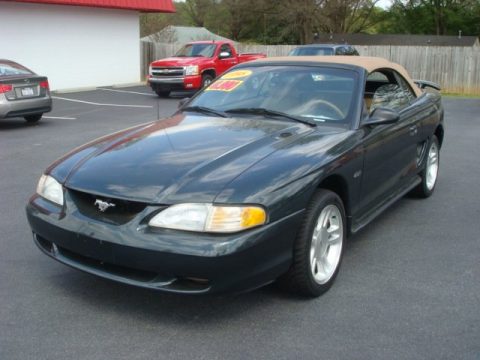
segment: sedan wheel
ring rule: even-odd
[[[341,199],[336,193],[321,188],[315,193],[306,210],[304,219],[295,242],[292,265],[288,272],[279,279],[279,283],[287,289],[304,295],[313,297],[321,295],[331,287],[338,272],[342,258],[346,232],[345,210]]]
[[[33,115],[28,115],[23,118],[29,123],[35,123],[39,121],[42,117],[43,114],[37,114]]]

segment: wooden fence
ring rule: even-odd
[[[480,49],[469,47],[438,47],[430,46],[426,47],[410,46],[355,46],[360,54],[366,56],[376,56],[383,57],[404,66],[413,78],[436,82],[442,86],[443,92],[467,95],[480,95]],[[142,74],[147,74],[148,66],[151,61],[173,55],[181,46],[177,44],[165,44],[142,42]],[[258,45],[236,44],[240,53],[258,52],[265,53],[269,56],[285,56],[296,46],[290,45]]]

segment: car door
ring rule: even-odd
[[[399,74],[395,73],[399,84],[403,87],[405,94],[409,97],[411,108],[409,110],[414,118],[414,124],[416,127],[417,135],[415,139],[417,142],[417,162],[421,161],[422,156],[426,150],[428,138],[434,131],[433,126],[438,123],[438,107],[428,94],[426,93],[417,98],[407,81]]]
[[[222,74],[226,71],[233,66],[237,64],[237,59],[234,55],[234,53],[230,45],[231,44],[223,44],[220,48],[219,52],[217,56],[217,76],[221,75]],[[220,55],[226,53],[230,54],[224,58]]]
[[[366,88],[371,88],[369,82],[375,84],[375,89],[371,105],[368,110],[369,116],[377,108],[385,108],[397,111],[399,115],[399,120],[392,124],[372,126],[365,126],[364,131],[363,147],[364,155],[364,164],[361,189],[361,196],[359,207],[364,214],[374,210],[402,191],[411,181],[416,172],[416,148],[418,140],[418,128],[415,108],[411,105],[412,101],[409,95],[399,83],[394,70],[383,70],[371,74],[367,80]]]

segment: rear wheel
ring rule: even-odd
[[[29,123],[35,123],[39,121],[42,117],[43,114],[35,114],[33,115],[29,115],[24,117],[25,120]]]
[[[337,276],[342,258],[346,234],[346,222],[344,206],[339,196],[332,191],[321,189],[315,193],[309,204],[295,242],[292,265],[288,272],[279,279],[280,284],[288,290],[308,296],[313,297],[319,296],[329,289]]]
[[[439,144],[438,139],[434,134],[428,148],[426,163],[425,167],[420,174],[422,181],[412,192],[413,195],[423,198],[426,198],[432,195],[437,181],[439,168],[440,148]]]
[[[166,90],[155,90],[156,94],[160,97],[165,98],[169,96],[170,95],[170,91]]]

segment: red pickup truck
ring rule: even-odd
[[[237,54],[237,53],[232,43],[223,41],[199,41],[188,43],[185,45],[176,53],[174,57],[158,60],[151,63],[147,79],[148,83],[154,92],[161,97],[168,97],[171,91],[182,90],[197,90],[209,85],[216,77],[220,75],[233,66],[245,62],[266,57],[266,54]]]

